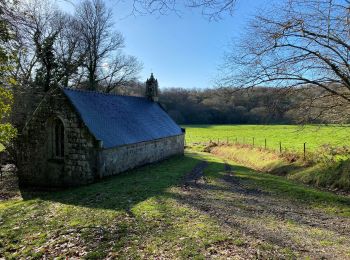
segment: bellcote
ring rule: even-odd
[[[146,80],[146,90],[145,95],[148,99],[153,101],[154,102],[158,102],[158,82],[155,78],[152,72],[150,78]]]

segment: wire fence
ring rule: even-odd
[[[291,148],[286,145],[281,141],[274,141],[269,143],[269,140],[266,138],[259,138],[260,143],[256,141],[258,140],[254,137],[249,138],[245,137],[238,138],[238,137],[233,138],[231,137],[224,138],[217,138],[215,139],[211,138],[206,142],[212,143],[232,145],[232,144],[237,145],[245,145],[249,146],[253,148],[257,148],[280,153],[280,154],[288,152],[300,155],[304,160],[307,159],[307,154],[312,152],[308,151],[307,142],[304,142],[297,146]]]

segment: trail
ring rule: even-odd
[[[185,178],[183,194],[178,198],[183,202],[199,210],[217,220],[226,231],[232,232],[232,237],[240,236],[245,241],[238,245],[232,241],[224,241],[218,245],[211,245],[213,249],[207,252],[208,257],[230,258],[235,259],[259,258],[263,259],[270,258],[302,257],[311,256],[318,259],[350,259],[349,251],[350,243],[350,218],[340,217],[320,210],[308,208],[310,207],[297,201],[279,197],[249,183],[235,175],[235,171],[239,171],[241,167],[224,163],[224,172],[216,183],[207,182],[203,170],[209,165],[203,161],[195,167]],[[323,246],[327,244],[327,249]]]

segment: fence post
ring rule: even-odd
[[[280,140],[279,145],[280,153],[282,153],[282,145]]]
[[[304,159],[305,161],[306,157],[306,141],[303,145]]]
[[[264,147],[266,151],[267,146],[267,142],[266,137],[264,141]]]

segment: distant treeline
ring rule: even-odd
[[[291,121],[286,114],[287,111],[290,106],[287,99],[280,100],[275,97],[276,93],[271,89],[263,88],[240,91],[233,89],[207,89],[201,90],[189,89],[172,88],[161,91],[160,102],[172,117],[176,121],[181,124],[246,124],[250,123],[254,124],[263,123],[286,123]]]
[[[199,89],[169,88],[160,90],[160,102],[165,109],[177,123],[182,124],[285,124],[308,123],[350,123],[349,110],[337,99],[329,99],[319,88],[308,86],[306,87],[285,89],[269,87],[257,87],[249,89],[225,88]],[[119,94],[138,95],[143,95],[143,84],[135,83],[126,88],[119,89]],[[338,109],[338,105],[342,105],[342,109]]]

